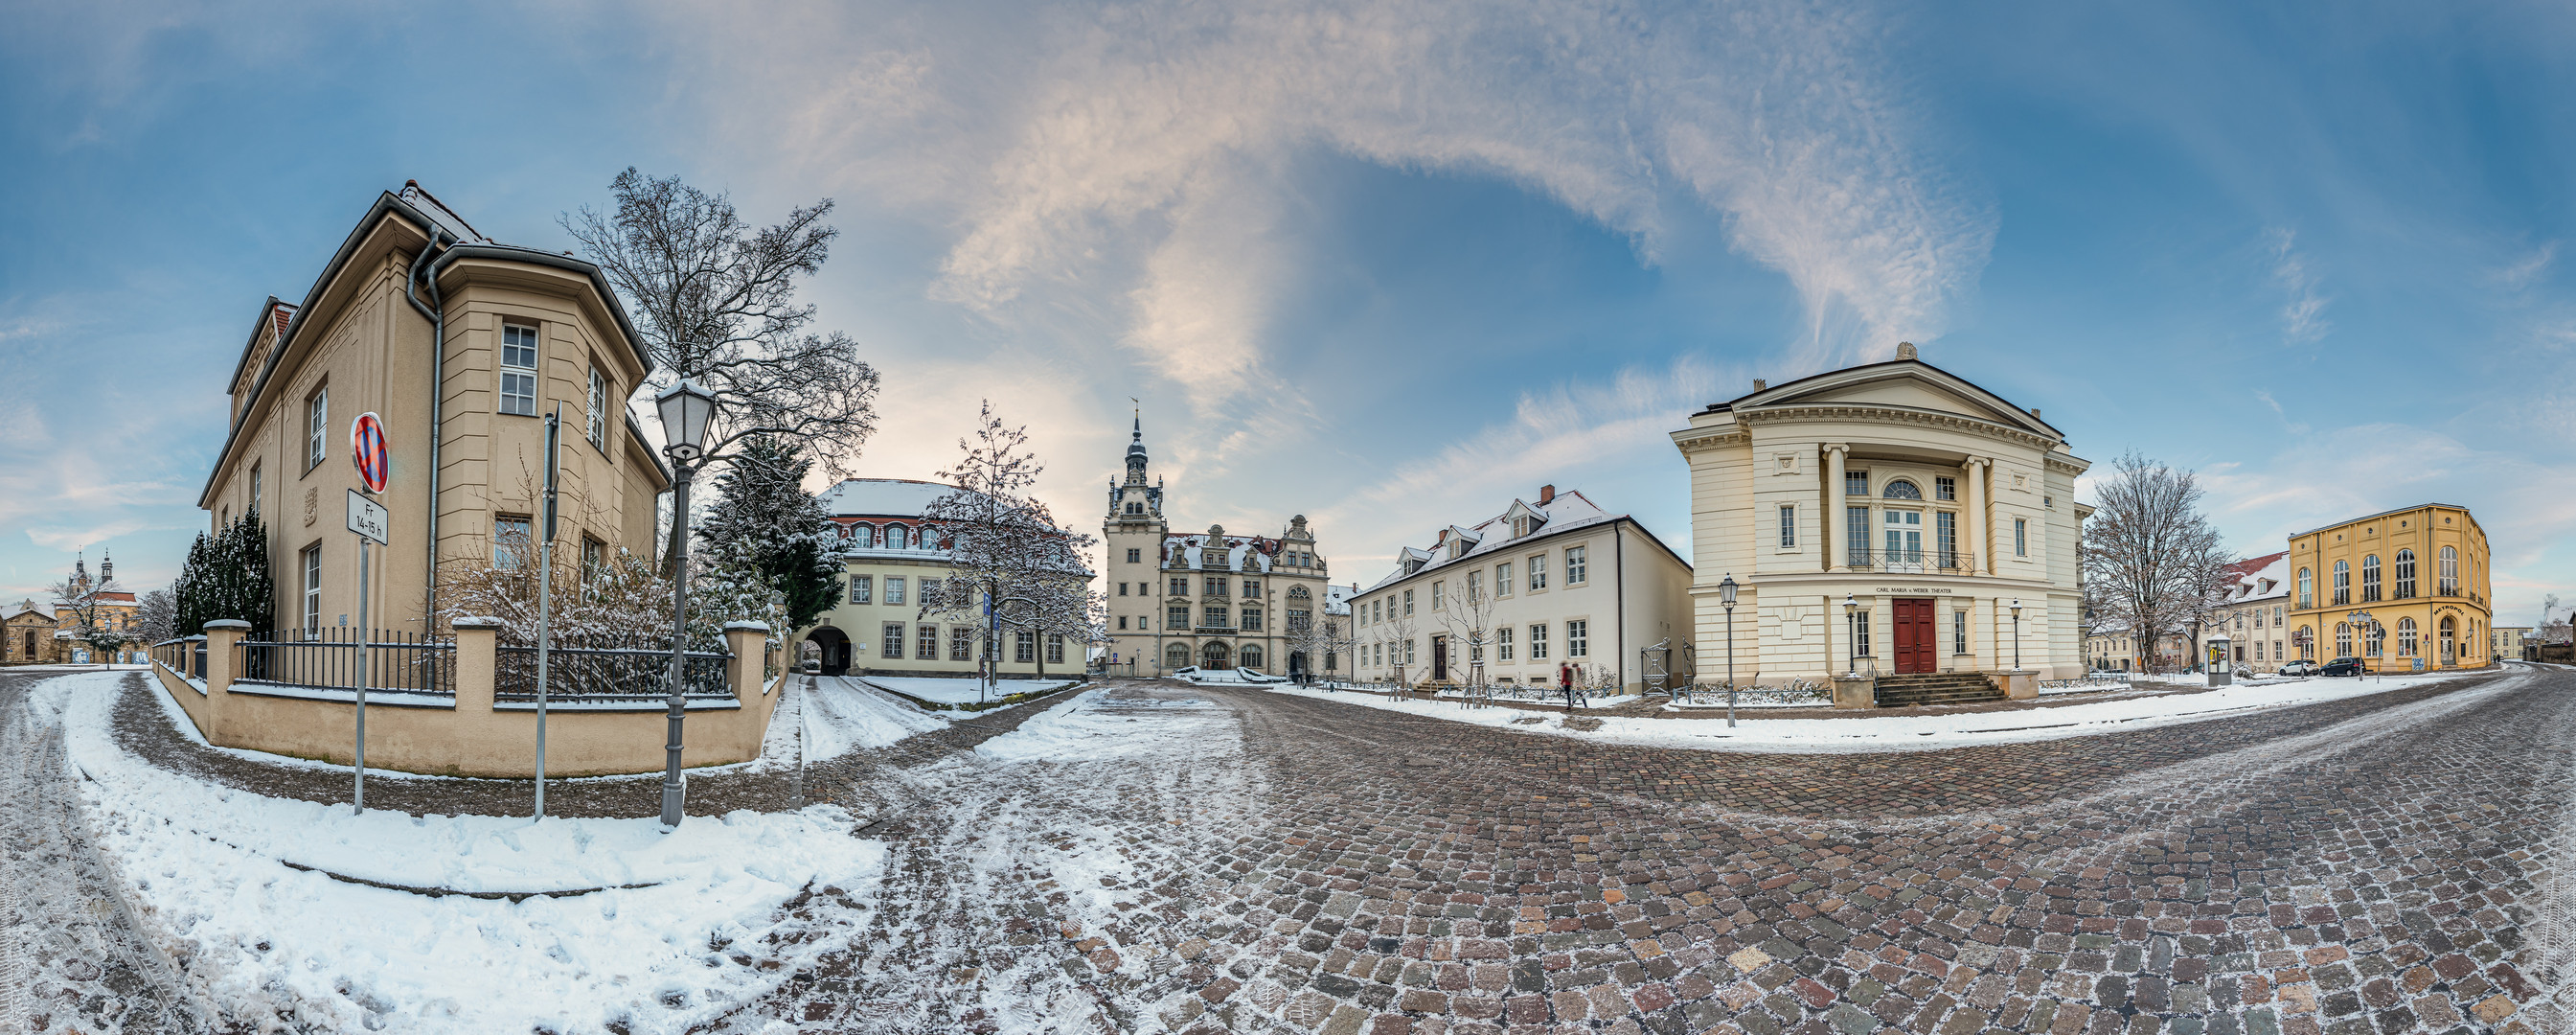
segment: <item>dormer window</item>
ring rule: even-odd
[[[1513,536],[1517,538],[1527,536],[1530,531],[1530,519],[1526,516],[1520,516],[1513,519]]]

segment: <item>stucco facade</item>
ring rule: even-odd
[[[816,646],[816,658],[823,674],[968,677],[978,674],[984,632],[971,615],[920,612],[925,586],[948,577],[953,569],[936,529],[922,519],[925,508],[954,489],[943,483],[900,479],[847,479],[819,495],[820,504],[840,529],[845,584],[839,602],[799,637]],[[1084,645],[1076,638],[1057,634],[1023,633],[1006,628],[1001,634],[999,671],[1006,678],[1080,675],[1085,669]]]
[[[1822,681],[1856,669],[1880,673],[2033,671],[2039,679],[2074,678],[2085,669],[2077,550],[2085,508],[2074,502],[2074,482],[2089,466],[2041,416],[1919,359],[1912,345],[1901,345],[1897,360],[1848,368],[1754,391],[1695,413],[1671,436],[1690,466],[1693,511],[1694,613],[1704,672],[1721,663],[1728,635],[1719,584],[1731,575],[1740,587],[1733,625],[1737,679],[1768,684],[1800,678]]]
[[[2290,536],[2288,564],[2292,580],[2290,627],[2295,656],[2322,661],[2344,656],[2358,657],[2373,671],[2480,667],[2491,664],[2489,550],[2482,528],[2464,506],[2434,503],[2383,512]],[[2375,626],[2381,632],[2375,641],[2368,633]]]

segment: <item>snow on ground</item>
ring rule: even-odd
[[[1032,693],[1071,685],[1075,681],[1068,679],[1012,679],[996,681],[988,696],[979,696],[977,680],[965,678],[903,677],[854,677],[858,681],[930,702],[950,705],[997,701],[1012,694]]]
[[[985,741],[975,749],[977,755],[996,762],[1059,761],[1092,761],[1174,753],[1176,744],[1191,744],[1179,753],[1230,748],[1239,741],[1239,725],[1231,710],[1204,699],[1186,696],[1163,698],[1140,695],[1134,690],[1093,689],[1023,722],[1016,730]]]
[[[825,804],[788,814],[690,818],[676,833],[662,834],[656,820],[417,817],[272,798],[177,777],[120,750],[109,727],[119,674],[51,680],[37,691],[41,705],[60,714],[101,841],[133,882],[148,925],[230,1013],[285,1011],[329,1030],[436,1031],[601,1031],[616,1021],[637,1032],[678,1032],[772,988],[801,962],[792,937],[784,968],[751,966],[766,936],[783,933],[778,907],[809,883],[867,889],[883,866],[883,845],[852,838],[847,813]],[[344,882],[285,863],[396,885],[493,893],[611,888],[589,894],[518,901],[423,895]]]
[[[1468,708],[1454,702],[1270,686],[1262,690],[1514,730],[1659,747],[1713,750],[1812,752],[1932,750],[1982,744],[2034,741],[2130,730],[2361,696],[2463,677],[2471,672],[2381,677],[2275,680],[2190,694],[2111,694],[2099,701],[2047,708],[1984,712],[1918,713],[1906,710],[1853,718],[1755,718],[1729,729],[1724,720],[1603,716],[1595,732],[1565,730],[1551,713],[1505,708]]]
[[[961,713],[924,711],[911,703],[882,694],[845,677],[814,677],[797,691],[802,697],[800,724],[804,738],[804,759],[810,763],[829,759],[852,749],[887,746],[913,734],[941,729]]]

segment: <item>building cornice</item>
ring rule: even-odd
[[[2047,454],[2060,444],[2058,440],[1994,422],[1956,413],[1880,404],[1850,403],[1822,403],[1735,410],[1737,420],[1749,423],[1766,423],[1808,419],[1856,419],[1916,424],[1960,430],[2035,449]]]
[[[1749,445],[1750,435],[1741,424],[1704,428],[1687,428],[1670,433],[1671,440],[1685,454],[1738,445]]]

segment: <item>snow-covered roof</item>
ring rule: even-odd
[[[1221,544],[1212,543],[1207,533],[1167,534],[1162,547],[1164,564],[1218,570],[1215,566],[1203,564],[1203,552],[1214,546],[1221,546],[1224,551],[1223,570],[1268,573],[1272,568],[1273,562],[1284,548],[1284,540],[1270,537],[1223,535]]]
[[[2290,593],[2287,551],[2246,559],[2228,567],[2229,579],[2224,589],[2224,602],[2231,604],[2264,601],[2287,597]]]
[[[844,480],[819,495],[818,500],[827,515],[838,517],[919,517],[932,503],[954,491],[955,487],[944,483],[906,479],[855,478]]]
[[[1454,525],[1442,529],[1442,540],[1426,550],[1406,546],[1399,551],[1395,570],[1368,588],[1370,592],[1420,572],[1507,552],[1523,539],[1513,536],[1512,518],[1524,514],[1536,519],[1527,536],[1533,537],[1611,524],[1629,515],[1608,513],[1578,491],[1557,492],[1543,504],[1518,499],[1496,516],[1465,529]],[[1453,538],[1465,539],[1471,546],[1455,558],[1449,556],[1448,541]]]
[[[52,621],[55,617],[54,605],[38,603],[32,600],[24,600],[0,609],[0,621],[16,618],[24,614],[33,613]]]
[[[1325,594],[1324,614],[1328,616],[1347,616],[1350,612],[1350,599],[1360,592],[1356,584],[1346,586],[1327,583]]]

